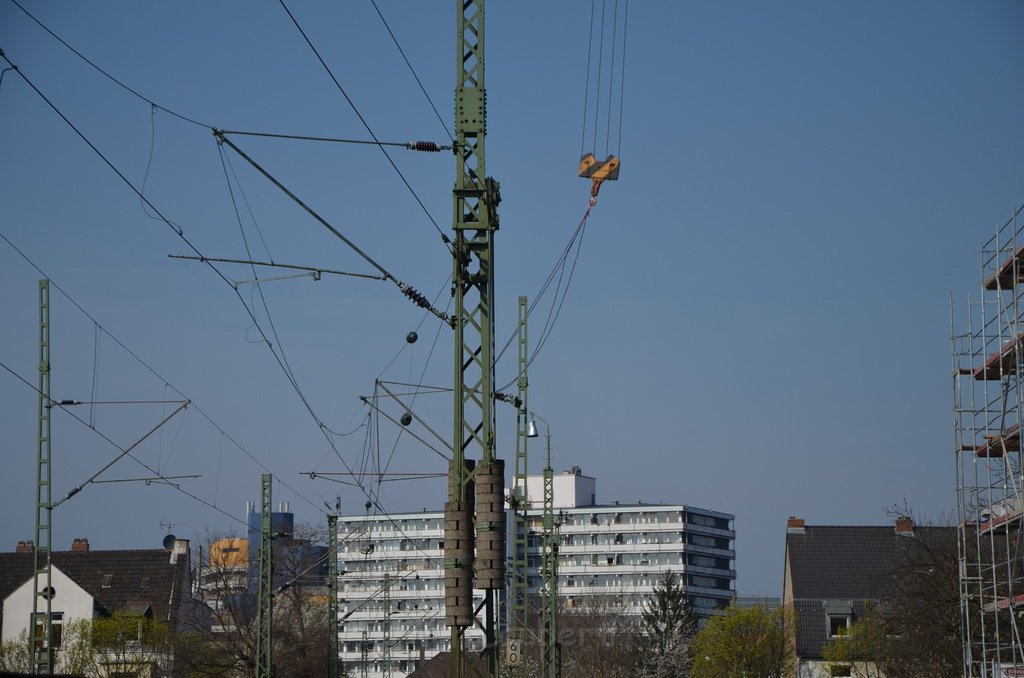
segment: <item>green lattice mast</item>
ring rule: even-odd
[[[328,655],[327,678],[339,678],[338,616],[338,552],[337,529],[338,516],[336,512],[327,515],[328,523],[328,624],[327,631]]]
[[[39,324],[40,332],[37,465],[37,489],[35,519],[34,560],[34,587],[31,635],[33,652],[33,671],[37,674],[53,674],[51,554],[51,410],[52,402],[50,396],[50,306],[49,281],[42,278],[39,282]]]
[[[272,514],[272,474],[262,474],[259,566],[257,627],[256,650],[256,678],[272,678],[272,622],[273,610],[272,583]]]
[[[517,427],[515,469],[512,506],[514,513],[513,558],[513,578],[512,583],[510,633],[507,654],[508,666],[515,669],[518,675],[522,675],[522,665],[527,646],[528,621],[527,524],[528,497],[527,492],[528,458],[528,404],[527,400],[528,382],[528,346],[527,327],[528,311],[527,298],[521,295],[518,300],[519,331],[518,336],[518,397],[515,403],[517,407]]]
[[[488,676],[498,678],[498,659],[495,599],[504,586],[505,551],[503,465],[495,458],[493,290],[494,234],[498,227],[497,206],[500,200],[498,184],[485,175],[486,100],[484,74],[484,0],[457,0],[455,116],[456,177],[453,193],[453,283],[455,307],[453,446],[454,452],[449,474],[449,497],[445,507],[445,586],[446,622],[451,630],[451,677],[460,678],[465,675],[463,644],[465,629],[472,624],[477,611],[473,609],[472,591],[475,586],[485,591],[483,623],[487,637]],[[481,461],[474,469],[475,458]]]

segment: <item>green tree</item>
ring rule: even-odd
[[[682,580],[675,572],[666,571],[651,595],[645,602],[642,611],[640,626],[641,637],[640,666],[642,675],[654,678],[677,678],[689,675],[692,662],[690,646],[698,630],[699,617],[687,599]]]
[[[763,606],[743,607],[732,605],[720,616],[712,617],[704,628],[698,632],[691,647],[694,660],[692,671],[693,678],[781,678],[790,674],[794,655],[792,644],[793,618],[780,606]]]
[[[844,635],[829,642],[822,649],[823,656],[834,676],[849,676],[853,678],[885,678],[885,674],[879,666],[876,660],[883,648],[883,653],[888,654],[889,650],[887,646],[894,641],[887,638],[873,611],[862,619],[851,624]]]

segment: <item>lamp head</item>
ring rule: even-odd
[[[535,438],[539,436],[539,435],[535,419],[531,417],[527,424],[526,437],[529,438]]]

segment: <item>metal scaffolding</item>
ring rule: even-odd
[[[1024,620],[1019,615],[1024,612],[1024,545],[1019,538],[1024,521],[1024,491],[1020,431],[1024,402],[1021,373],[1024,366],[1024,212],[1023,206],[981,247],[981,288],[979,296],[968,300],[967,318],[958,325],[951,310],[955,448],[957,461],[957,482],[961,625],[964,644],[964,677],[985,678],[1016,674],[1006,670],[1024,667]]]

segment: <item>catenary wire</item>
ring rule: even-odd
[[[227,512],[213,504],[195,495],[184,490],[174,483],[170,482],[168,478],[160,473],[134,455],[129,452],[127,456],[132,459],[179,492],[233,520],[247,526],[245,521]],[[81,424],[92,431],[115,448],[124,452],[123,448],[101,431],[90,426],[87,421],[81,418],[73,412],[57,404],[51,398],[51,403],[69,415]],[[0,360],[0,366],[19,380],[29,388],[39,395],[44,395],[39,389]]]
[[[405,185],[439,234],[446,248],[451,252],[451,242],[432,215],[385,148],[380,142],[376,135],[316,48],[291,11],[283,0],[278,0],[286,13],[329,76],[348,103],[350,107],[387,159],[389,163]]]
[[[444,129],[450,140],[454,142],[454,138],[446,123],[444,121],[437,108],[429,95],[398,40],[378,6],[376,0],[370,0],[377,14],[381,20],[395,45],[409,69],[440,123]]]
[[[134,193],[139,196],[160,219],[177,234],[180,239],[198,256],[203,258],[203,254],[184,234],[183,229],[175,225],[160,212],[139,190],[59,108],[8,58],[1,49],[0,56],[12,66],[16,72],[47,104]],[[279,365],[287,373],[281,359],[260,327],[254,315],[229,278],[213,264],[207,261],[207,265],[228,285],[232,288],[263,337]],[[301,400],[319,426],[320,420],[297,383],[290,380]],[[318,505],[289,487],[295,493],[320,511],[323,511]],[[325,437],[340,459],[344,462],[341,454],[324,432]],[[257,462],[269,473],[270,472],[261,462]]]
[[[140,93],[112,75],[85,56],[44,24],[15,0],[9,0],[13,4],[50,35],[90,66],[110,80],[125,90],[151,105],[172,115],[184,121],[201,127],[210,128],[211,126],[159,104]]]

